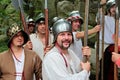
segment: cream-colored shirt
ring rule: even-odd
[[[22,75],[24,66],[25,54],[24,56],[24,51],[23,49],[21,57],[17,60],[14,55],[12,55],[14,60],[16,71],[16,80],[22,80]],[[19,60],[19,61],[18,62],[18,60]]]
[[[68,52],[70,54],[68,54],[71,58],[69,61],[68,58],[63,54],[63,56],[60,54],[60,53],[56,47],[55,47],[49,51],[45,56],[43,60],[42,71],[43,80],[89,80],[89,75],[88,71],[84,70],[81,70],[80,61],[80,60],[75,54],[72,50],[69,49]],[[66,62],[65,61],[63,58],[64,55]],[[67,64],[68,66],[65,65]]]
[[[31,42],[32,42],[33,47],[33,51],[34,51],[40,56],[41,60],[43,60],[44,54],[44,50],[45,46],[40,39],[36,33],[35,34],[31,34],[30,37]],[[53,36],[51,35],[49,35],[49,44],[52,44],[53,40]]]

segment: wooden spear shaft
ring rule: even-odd
[[[118,39],[119,27],[119,16],[118,9],[118,5],[116,4],[117,8],[116,6],[116,10],[115,23],[115,52],[118,53]],[[117,67],[114,63],[114,80],[118,80],[118,72]],[[117,4],[117,0],[116,1]]]
[[[119,0],[115,0],[116,5],[116,9],[115,22],[115,52],[118,53],[118,39],[119,27],[119,15],[118,6],[120,2]],[[117,67],[114,63],[114,80],[118,80],[118,72]]]
[[[100,66],[99,61],[99,35],[100,35],[98,31],[97,34],[97,38],[96,51],[96,80],[99,80],[99,64]],[[98,9],[97,20],[97,24],[100,25],[100,4],[98,4]]]
[[[28,34],[27,26],[24,15],[20,10],[20,15],[23,26],[25,32]]]
[[[104,76],[104,72],[103,74],[104,68],[104,18],[105,10],[104,12],[105,9],[103,5],[102,8],[102,46],[101,53],[102,51],[102,56],[101,69],[101,80],[103,80]]]
[[[88,20],[89,8],[89,0],[86,0],[85,5],[85,13],[84,26],[84,31],[85,29],[84,34],[85,34],[84,39],[84,46],[87,46],[88,33]],[[88,61],[90,59],[86,56],[84,56],[83,59],[84,62]]]
[[[118,30],[119,26],[118,28],[119,24],[119,20],[114,21],[116,22],[115,37],[115,52],[118,53],[118,32],[119,28]],[[114,64],[114,80],[118,80],[118,73],[116,64]]]
[[[48,11],[47,4],[47,0],[45,0],[45,23],[46,29],[46,33],[45,37],[46,35],[45,39],[46,43],[45,41],[45,47],[47,47],[49,43],[49,35],[48,22]]]

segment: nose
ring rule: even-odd
[[[70,35],[69,34],[65,34],[64,38],[67,39],[71,38],[70,37]]]
[[[77,22],[77,25],[80,25],[80,22]]]
[[[42,26],[43,29],[45,26],[45,24],[40,25]]]

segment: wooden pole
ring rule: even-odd
[[[103,74],[104,70],[104,20],[105,8],[104,7],[106,6],[102,6],[102,48],[101,53],[102,51],[102,56],[101,69],[101,80],[103,80],[104,76],[104,72]]]
[[[26,21],[24,15],[25,14],[20,11],[20,15],[23,26],[24,30],[27,34],[29,34],[28,31]]]
[[[45,38],[46,44],[45,42],[45,47],[47,47],[49,43],[49,35],[48,22],[48,11],[47,4],[47,0],[45,0],[45,20],[46,32],[46,36],[45,34],[46,38],[45,36],[46,40]]]
[[[98,31],[97,33],[97,38],[96,51],[96,80],[99,80],[99,64],[100,66],[99,61],[99,43],[100,45],[99,40],[99,35],[100,35]],[[97,20],[97,24],[100,25],[100,4],[98,4],[98,9]]]
[[[86,1],[85,4],[85,13],[84,26],[84,35],[85,33],[84,40],[84,46],[88,46],[87,45],[88,40],[87,42],[88,36],[88,20],[89,8],[89,0],[84,0]],[[85,56],[84,55],[83,60],[85,62],[89,60],[89,57]]]
[[[118,39],[119,27],[119,16],[118,7],[118,3],[117,2],[119,1],[116,0],[116,9],[115,22],[115,52],[118,53]],[[114,63],[114,80],[118,80],[118,72],[117,67]]]

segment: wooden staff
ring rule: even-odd
[[[102,24],[101,22],[102,26],[102,48],[101,53],[102,51],[102,56],[101,69],[101,80],[103,80],[104,76],[104,72],[103,74],[104,68],[104,19],[105,21],[104,17],[105,11],[105,6],[102,6]]]
[[[49,35],[48,22],[48,11],[47,4],[47,0],[45,0],[45,23],[46,29],[46,33],[45,37],[46,35],[45,40],[46,41],[45,46],[47,47],[49,43]]]
[[[119,18],[118,5],[118,1],[120,0],[115,0],[116,2],[116,9],[115,22],[115,52],[118,53],[118,39],[119,27]],[[118,80],[118,72],[117,67],[114,63],[114,80]]]
[[[89,8],[89,0],[86,0],[85,5],[85,13],[84,26],[84,31],[85,29],[84,33],[85,37],[84,35],[84,46],[87,46],[88,33],[88,20]],[[84,55],[83,60],[85,62],[89,60],[89,57],[85,56]]]
[[[99,35],[100,35],[98,31],[97,33],[97,38],[96,51],[96,80],[100,79],[99,78],[99,64],[100,66],[99,61]],[[98,9],[97,20],[97,24],[100,25],[100,4],[98,4]]]
[[[20,11],[20,15],[23,26],[25,32],[28,33],[26,21],[24,15],[24,13]]]

